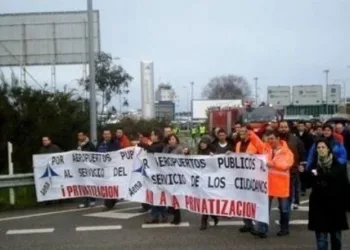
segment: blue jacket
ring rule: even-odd
[[[344,146],[339,142],[334,139],[331,139],[332,150],[333,154],[336,158],[340,164],[347,164],[347,153]],[[316,153],[316,144],[314,143],[310,149],[307,160],[306,169],[307,170],[309,170],[311,168],[311,164],[314,162],[314,158]]]

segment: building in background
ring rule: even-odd
[[[322,115],[328,114],[331,115],[339,112],[339,105],[343,102],[341,98],[341,85],[332,84],[327,86],[327,90],[323,94],[323,89],[324,89],[322,85],[308,85],[294,86],[291,88],[288,86],[269,86],[267,90],[268,94],[267,97],[268,104],[274,106],[283,106],[285,115],[292,116],[308,116],[319,117]]]
[[[157,119],[161,119],[169,121],[171,121],[175,120],[175,103],[171,101],[160,101],[155,103],[155,116]]]
[[[142,114],[142,118],[147,119],[151,119],[155,118],[155,112],[154,93],[154,66],[153,62],[149,61],[150,62],[142,61],[141,62],[141,102]]]
[[[170,83],[160,83],[155,93],[155,101],[156,99],[155,107],[155,117],[158,119],[165,119],[163,120],[171,121],[175,120],[175,105],[174,101],[175,97],[175,92],[172,87]]]

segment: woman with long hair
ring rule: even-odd
[[[318,250],[328,250],[328,238],[330,234],[331,250],[339,250],[342,248],[341,231],[348,229],[348,225],[346,212],[347,206],[347,200],[349,196],[349,182],[345,167],[339,162],[336,156],[332,151],[332,146],[327,138],[322,138],[315,143],[316,153],[312,162],[306,173],[307,177],[307,183],[312,189],[309,200],[309,219],[308,230],[315,231],[317,247]],[[304,170],[301,166],[299,171],[304,172]]]
[[[197,155],[210,155],[214,153],[215,152],[215,148],[212,146],[210,137],[209,137],[203,136],[205,137],[202,137],[198,145]],[[202,215],[201,218],[201,223],[200,230],[206,230],[208,226],[208,222],[209,216],[207,215]],[[215,227],[218,223],[218,216],[213,216],[213,215],[211,216],[214,221]]]
[[[165,139],[166,145],[163,150],[163,153],[174,154],[184,154],[184,148],[180,144],[179,138],[174,134],[171,134]],[[172,208],[173,209],[170,209],[173,213],[174,216],[172,222],[171,220],[171,224],[178,225],[181,223],[181,216],[180,209],[176,209]]]

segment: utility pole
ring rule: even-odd
[[[329,112],[328,107],[328,92],[327,94],[328,90],[328,79],[329,71],[327,68],[325,71],[324,69],[325,77],[326,89],[325,94],[326,92],[326,99],[325,97],[326,103],[326,115],[330,114],[329,113],[328,110]]]
[[[192,130],[193,126],[193,107],[194,93],[194,89],[193,91],[194,86],[194,82],[192,82],[194,81],[190,82],[191,88],[191,100],[190,115],[191,115],[190,118],[190,127]]]
[[[87,0],[88,22],[88,29],[89,61],[89,77],[90,111],[90,135],[91,141],[95,144],[97,144],[97,121],[96,100],[95,77],[95,63],[94,48],[93,25],[93,0]]]
[[[258,106],[259,105],[258,102],[258,77],[254,77],[255,85],[255,105]]]

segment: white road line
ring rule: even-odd
[[[21,216],[16,216],[0,218],[0,222],[2,221],[6,221],[23,219],[32,218],[50,215],[60,214],[74,212],[80,211],[84,211],[92,209],[92,208],[73,208],[75,209],[70,209],[58,211],[42,213],[38,213],[25,215]],[[136,202],[127,201],[118,203],[117,202],[116,206],[125,204],[134,203]],[[103,205],[99,205],[99,206],[92,207],[95,208],[100,208],[104,207]]]
[[[291,220],[289,224],[292,225],[308,225],[308,220]],[[277,220],[276,219],[275,224],[279,225],[279,221]]]
[[[118,230],[122,229],[122,226],[120,225],[108,225],[104,226],[88,226],[76,227],[76,231],[95,231],[112,230]]]
[[[240,226],[244,225],[243,221],[219,221],[217,226]],[[212,221],[211,221],[208,223],[212,226],[214,226],[214,222]]]
[[[301,203],[299,204],[304,204],[309,203],[309,200],[304,200],[299,202]]]
[[[178,225],[176,225],[168,223],[164,223],[150,224],[142,224],[142,226],[141,227],[145,229],[152,228],[165,228],[182,227],[188,227],[190,226],[189,222],[183,222]]]
[[[27,234],[31,234],[46,233],[50,233],[54,232],[54,228],[43,228],[41,229],[27,229],[13,230],[9,230],[5,233],[8,235],[12,235]]]

